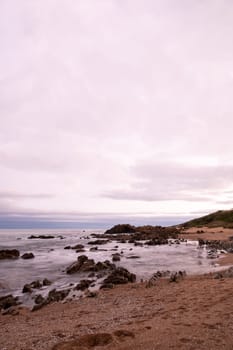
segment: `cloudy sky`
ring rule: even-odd
[[[57,0],[0,0],[0,222],[2,226],[31,221],[35,226],[44,221],[76,221],[84,225],[123,222],[181,221],[187,217],[195,217],[219,209],[231,208],[233,200],[233,6],[232,0]]]

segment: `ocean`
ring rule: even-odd
[[[170,271],[186,270],[187,274],[200,274],[212,271],[217,271],[219,267],[216,260],[208,259],[206,248],[198,248],[198,242],[190,241],[178,244],[155,246],[147,246],[139,247],[129,243],[119,243],[115,241],[99,246],[99,250],[91,251],[88,242],[95,239],[91,237],[92,233],[98,234],[104,232],[104,230],[95,230],[91,229],[83,230],[64,230],[51,229],[29,230],[20,230],[14,229],[10,230],[0,229],[0,250],[5,249],[18,249],[21,255],[27,252],[32,252],[36,258],[28,260],[20,258],[13,260],[0,260],[0,295],[12,294],[15,296],[19,296],[24,304],[29,305],[32,303],[31,296],[23,294],[22,291],[24,284],[37,280],[42,280],[46,278],[52,281],[52,286],[43,287],[39,294],[47,295],[50,289],[63,289],[77,283],[86,276],[78,274],[67,275],[65,271],[68,266],[76,260],[79,255],[84,254],[96,261],[112,260],[112,254],[117,252],[121,253],[121,261],[115,263],[118,266],[122,266],[126,268],[131,272],[135,273],[138,281],[142,279],[147,279],[155,272],[159,270]],[[71,246],[82,243],[85,247],[85,253],[76,253],[73,249],[65,250],[65,246]],[[32,235],[52,235],[56,238],[50,239],[28,239]],[[128,259],[133,255],[139,256],[135,259]]]

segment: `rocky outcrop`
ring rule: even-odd
[[[228,252],[229,253],[233,253],[233,241],[229,240],[230,241],[216,240],[206,240],[200,239],[198,240],[199,244],[199,247],[207,246],[208,248],[218,250],[224,250]]]
[[[107,260],[103,262],[99,262],[95,263],[94,259],[88,259],[88,257],[84,255],[82,255],[78,257],[77,261],[76,261],[69,266],[66,270],[67,275],[68,274],[71,274],[79,272],[97,272],[103,270],[110,270],[114,268],[116,266]]]
[[[121,284],[132,283],[136,281],[136,275],[132,273],[131,273],[126,269],[122,267],[118,267],[113,270],[108,277],[104,280],[102,285],[101,288],[108,288],[114,285]]]
[[[20,257],[23,259],[31,259],[35,257],[33,253],[29,252],[31,253],[25,253]]]
[[[0,250],[0,260],[7,259],[15,259],[19,258],[20,254],[20,252],[16,249],[7,249],[5,250]]]
[[[107,230],[105,233],[106,234],[113,234],[130,233],[135,233],[136,231],[136,227],[133,226],[128,224],[119,224],[112,227],[112,228]]]

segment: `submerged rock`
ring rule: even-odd
[[[81,280],[79,284],[78,283],[74,289],[75,290],[79,290],[83,291],[89,287],[94,281],[95,280],[91,280],[86,279],[82,280]]]
[[[121,259],[121,257],[119,253],[114,254],[112,256],[112,261],[114,262],[122,260]]]

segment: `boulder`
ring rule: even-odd
[[[103,282],[103,286],[105,285],[114,284],[112,285],[121,284],[125,284],[130,282],[132,283],[136,281],[136,275],[132,273],[131,273],[126,269],[122,267],[119,267],[112,271],[112,272]]]
[[[7,249],[5,250],[0,250],[0,260],[3,259],[15,259],[19,258],[20,254],[20,252],[16,249]]]
[[[23,259],[31,259],[35,257],[33,253],[29,252],[31,253],[25,253],[20,257]]]
[[[8,295],[0,297],[0,310],[4,310],[9,308],[13,306],[15,306],[19,304],[18,299],[18,297],[14,297],[14,296],[10,294],[11,295]]]
[[[122,260],[121,259],[120,254],[118,253],[112,255],[112,261],[114,262]]]

